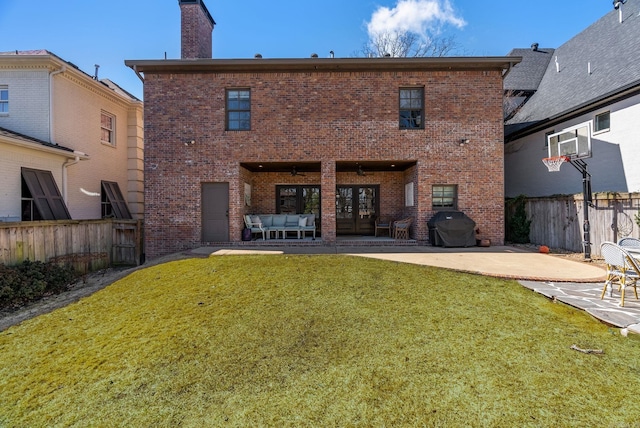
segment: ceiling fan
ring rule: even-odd
[[[358,165],[357,171],[356,172],[358,176],[364,176],[371,175],[371,173],[368,173],[363,170],[362,165]]]
[[[293,166],[291,172],[291,176],[305,176],[305,174],[303,174],[297,171],[296,166]]]

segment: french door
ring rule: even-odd
[[[373,235],[375,230],[375,219],[378,214],[379,208],[379,185],[341,185],[336,187],[336,233],[339,235]]]
[[[320,186],[312,185],[278,185],[276,188],[276,213],[281,214],[315,214],[315,218],[316,230],[319,235],[321,231]]]

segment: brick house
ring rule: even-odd
[[[142,219],[144,212],[143,187],[143,103],[108,79],[100,80],[82,71],[71,63],[46,50],[0,52],[0,222],[73,219],[78,220],[112,217]]]
[[[427,221],[438,209],[462,210],[477,223],[481,236],[499,245],[504,241],[503,92],[503,75],[519,58],[508,57],[422,58],[335,58],[279,59],[211,59],[211,34],[215,23],[201,0],[179,0],[182,16],[182,60],[129,60],[125,62],[143,79],[145,106],[145,247],[148,258],[212,243],[241,241],[244,214],[315,212],[322,243],[335,243],[339,235],[372,235],[375,216],[382,214],[397,218],[412,217],[411,238],[419,243],[428,241]]]

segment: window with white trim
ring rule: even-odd
[[[101,114],[101,142],[112,145],[115,145],[115,116],[109,113],[103,111]]]
[[[604,132],[609,130],[610,128],[610,112],[608,111],[603,113],[595,115],[594,128],[594,133],[597,132]]]
[[[0,114],[8,114],[9,112],[9,89],[7,85],[0,85]]]

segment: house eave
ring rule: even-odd
[[[56,155],[72,159],[78,157],[81,159],[89,159],[88,155],[63,146],[58,146],[27,137],[16,133],[8,133],[0,128],[0,131],[3,131],[0,137],[0,142],[11,145]]]
[[[517,131],[510,134],[505,134],[505,143],[519,139],[560,123],[601,108],[605,106],[636,95],[640,94],[640,79],[629,84],[591,100],[583,103],[570,109],[552,116],[537,121]]]
[[[520,57],[423,57],[419,58],[317,58],[295,59],[198,59],[164,60],[125,60],[125,65],[133,69],[137,72],[166,73],[221,73],[244,72],[248,73],[263,72],[331,72],[395,71],[427,71],[468,70],[508,70],[514,65],[521,61]]]

